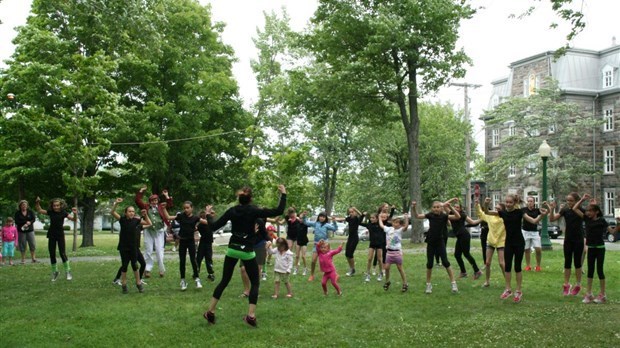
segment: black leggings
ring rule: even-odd
[[[345,256],[350,259],[354,258],[354,253],[359,242],[359,238],[356,234],[356,236],[352,238],[352,235],[350,234],[347,241],[346,245]]]
[[[382,262],[385,266],[386,260],[387,248],[385,244],[381,247],[382,251]],[[376,267],[378,262],[377,257],[377,253],[375,253],[373,259],[373,267]]]
[[[208,274],[214,274],[212,256],[213,255],[212,242],[210,241],[204,241],[201,239],[199,244],[197,257],[196,262],[199,268],[202,261],[204,258],[207,269]]]
[[[580,241],[574,241],[565,239],[563,247],[564,257],[564,269],[570,269],[574,258],[574,265],[575,269],[580,269],[582,266],[582,258],[584,250],[584,243],[582,238]]]
[[[450,263],[448,260],[445,246],[444,244],[434,245],[427,245],[427,260],[426,269],[433,269],[433,258],[440,258],[443,266],[447,268],[450,267]]]
[[[524,249],[525,249],[524,245],[515,246],[507,244],[504,249],[505,272],[511,272],[513,259],[514,259],[514,269],[515,273],[522,272],[522,263],[524,255]]]
[[[193,271],[193,277],[194,279],[199,277],[197,264],[196,259],[196,247],[193,238],[191,239],[180,239],[178,252],[180,261],[180,271],[181,279],[185,279],[186,271],[186,255],[189,251],[189,256]]]
[[[474,272],[479,272],[479,269],[474,258],[471,256],[470,251],[471,235],[465,231],[458,234],[455,246],[455,257],[459,266],[461,273],[466,273],[466,271],[462,256],[464,256],[473,267]]]
[[[139,272],[140,278],[142,280],[145,269],[146,263],[143,255],[140,250],[137,250],[137,261],[140,265]],[[121,278],[122,266],[118,269],[115,279],[119,279]],[[122,254],[121,257],[122,259]]]
[[[448,235],[446,234],[444,234],[442,238],[443,238],[444,245],[447,246],[448,239]],[[436,265],[437,264],[439,264],[440,259],[440,255],[436,253],[435,256]],[[447,267],[450,265],[446,266]],[[443,262],[442,263],[443,265]]]
[[[135,252],[128,250],[121,250],[119,251],[121,258],[121,267],[120,271],[126,273],[128,268],[128,264],[131,263],[131,267],[134,272],[138,270],[137,263],[137,255]]]
[[[241,260],[245,269],[251,284],[249,296],[249,304],[257,304],[259,288],[259,274],[258,265],[255,258],[248,260]],[[222,277],[221,281],[216,287],[213,293],[213,297],[219,300],[223,292],[226,288],[232,277],[236,265],[239,259],[228,256],[225,256]]]
[[[593,278],[594,276],[595,264],[599,280],[605,279],[604,271],[603,270],[605,254],[605,248],[595,248],[592,247],[588,248],[587,261],[588,262],[587,267],[587,278]]]
[[[481,232],[480,237],[482,252],[483,264],[486,264],[486,254],[487,244],[488,230],[487,232],[482,233]]]
[[[48,249],[50,257],[50,261],[52,265],[57,264],[56,253],[56,244],[58,245],[59,253],[63,263],[67,262],[68,258],[66,254],[66,246],[64,234],[59,237],[50,237],[48,240]]]

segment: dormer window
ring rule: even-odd
[[[613,68],[608,65],[604,67],[602,71],[603,75],[603,88],[608,88],[613,86],[614,85],[613,76]]]

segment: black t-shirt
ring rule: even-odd
[[[63,231],[64,220],[69,214],[63,211],[57,212],[51,210],[47,210],[46,213],[50,219],[50,223],[47,235],[48,239],[52,236],[57,237],[64,236],[64,229]]]
[[[346,221],[347,221],[349,227],[349,231],[348,240],[353,241],[360,239],[358,233],[359,227],[363,219],[363,216],[347,216],[345,220]]]
[[[296,241],[298,238],[301,225],[305,225],[297,218],[293,220],[287,219],[287,235],[286,239]]]
[[[179,232],[179,239],[194,239],[194,233],[196,229],[196,225],[200,222],[200,216],[191,215],[193,216],[188,216],[184,213],[178,213],[175,219],[179,223],[180,227]]]
[[[198,224],[198,230],[200,234],[200,240],[201,242],[212,243],[213,241],[213,232],[210,226],[211,225],[203,224]]]
[[[535,219],[539,216],[541,215],[540,209],[536,208],[530,210],[529,208],[525,207],[526,208],[522,208],[522,213],[526,214],[532,218]],[[525,219],[523,219],[522,225],[522,229],[526,231],[535,232],[539,231],[538,230],[538,226],[534,224],[531,223]]]
[[[26,211],[26,215],[22,214],[21,210],[16,211],[14,218],[16,227],[20,232],[30,232],[34,231],[34,227],[33,225],[36,219],[33,211],[29,209]],[[29,221],[31,223],[25,231],[22,230],[22,226],[23,226]]]
[[[117,250],[134,251],[138,249],[138,240],[137,234],[140,230],[140,219],[136,217],[130,219],[123,215],[119,220],[120,227],[119,240]]]
[[[465,212],[459,212],[460,216],[460,220],[450,220],[451,225],[453,231],[455,235],[459,236],[459,235],[467,233],[467,231],[465,227],[465,221],[466,223],[467,216]]]
[[[438,215],[432,213],[428,213],[424,216],[429,220],[429,228],[426,240],[427,244],[438,245],[444,243],[444,230],[447,234],[447,229],[448,215],[441,213]]]
[[[605,244],[604,240],[608,226],[607,222],[604,218],[600,217],[596,219],[591,219],[584,214],[583,219],[585,221],[586,243],[587,246],[600,246]]]
[[[506,232],[506,245],[517,246],[524,246],[525,242],[521,228],[524,212],[520,209],[515,209],[511,211],[503,211],[505,210],[498,211],[499,216],[503,219]]]
[[[306,245],[309,243],[308,234],[308,226],[306,225],[302,222],[299,226],[297,238],[297,243],[300,245]]]
[[[564,208],[559,212],[560,216],[564,216],[566,228],[565,235],[565,240],[575,241],[579,241],[583,240],[584,236],[583,226],[583,222],[582,218],[578,215],[570,208]],[[586,212],[581,208],[579,208],[584,216]]]

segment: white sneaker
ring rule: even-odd
[[[52,273],[51,281],[54,282],[56,281],[59,275],[59,273],[60,272],[56,271]]]
[[[379,274],[378,278],[377,276],[377,281],[380,282],[384,281],[383,280],[383,278],[382,274]]]
[[[458,289],[457,284],[456,282],[452,282],[451,285],[451,289],[453,293],[458,293]]]
[[[365,276],[365,282],[370,282],[370,276],[371,275],[367,274]]]
[[[73,279],[72,276],[71,272],[66,272],[66,279],[69,281]]]
[[[181,290],[184,291],[187,289],[187,284],[185,280],[186,279],[181,279],[180,286],[181,286]]]
[[[350,271],[346,273],[346,277],[347,276],[349,277],[354,275],[355,273],[355,269],[350,269]]]
[[[427,283],[426,286],[426,288],[425,293],[427,294],[431,294],[432,292],[432,285],[431,283]]]
[[[307,274],[307,268],[304,268],[303,272],[302,273],[303,276],[306,276]]]
[[[197,289],[201,289],[203,287],[201,283],[201,280],[199,278],[195,278],[196,286]]]
[[[374,277],[377,273],[375,268],[373,268],[372,273],[372,274]]]
[[[297,275],[298,271],[298,269],[299,268],[295,267],[293,269],[293,275]]]
[[[264,271],[262,274],[262,281],[266,281],[267,279],[267,275]]]

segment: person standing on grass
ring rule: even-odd
[[[271,239],[266,228],[266,222],[260,218],[256,220],[255,227],[255,235],[251,237],[253,241],[252,242],[253,248],[258,269],[262,281],[266,281],[267,279],[266,271],[264,267],[266,261],[267,249],[267,242]],[[249,297],[251,286],[251,282],[243,262],[240,265],[240,272],[244,289],[241,297],[245,298]]]
[[[565,221],[565,232],[563,248],[564,256],[564,283],[562,287],[564,296],[570,295],[574,296],[578,295],[581,289],[582,269],[582,257],[584,250],[584,240],[583,221],[574,209],[576,202],[580,200],[579,196],[575,191],[566,196],[566,200],[567,206],[562,208],[558,213],[555,213],[556,203],[552,202],[548,204],[550,212],[549,218],[551,222],[555,221],[563,217]],[[570,281],[571,269],[574,261],[575,274],[576,282],[574,287],[571,287]],[[585,211],[579,205],[577,208],[583,216]]]
[[[206,224],[198,224],[198,229],[200,236],[200,238],[197,255],[196,262],[198,266],[198,272],[200,273],[201,264],[204,258],[208,274],[207,278],[210,282],[215,280],[213,265],[213,231],[210,225]],[[199,216],[202,219],[207,219],[206,212],[202,211]]]
[[[330,225],[328,222],[328,218],[325,212],[321,212],[317,217],[317,220],[313,222],[309,221],[306,216],[306,212],[302,213],[303,223],[309,227],[313,227],[314,231],[314,239],[315,247],[313,251],[311,267],[311,274],[307,281],[312,281],[315,279],[314,275],[317,261],[318,257],[318,250],[315,245],[321,240],[328,244],[328,231],[337,231],[337,225],[335,220],[332,216],[332,222]]]
[[[380,218],[385,226],[391,226],[391,220],[396,210],[395,206],[393,205],[390,206],[387,202],[383,202],[378,209],[377,214],[378,218]],[[383,269],[382,265],[385,265],[387,252],[385,242],[385,238],[383,238],[382,251],[381,255],[382,257],[381,264],[378,272],[379,275],[378,281],[381,281],[383,278]],[[373,261],[373,270],[372,274],[373,276],[378,273],[375,270],[378,263],[377,254],[376,252]]]
[[[324,295],[324,296],[328,296],[327,287],[327,281],[329,280],[336,290],[338,296],[342,296],[342,290],[338,283],[339,276],[333,263],[333,256],[341,252],[345,243],[343,241],[341,244],[336,250],[330,250],[330,246],[328,242],[324,240],[319,240],[316,244],[316,250],[319,263],[320,269],[324,274],[321,283]]]
[[[2,228],[1,234],[0,234],[2,246],[2,253],[0,256],[0,260],[4,266],[4,260],[2,259],[2,255],[6,258],[9,260],[9,265],[14,265],[13,261],[15,248],[15,243],[18,239],[18,235],[16,227],[15,227],[13,218],[9,217],[6,220],[5,224]]]
[[[202,285],[199,277],[198,266],[196,260],[196,245],[194,235],[198,224],[206,224],[208,223],[206,219],[201,219],[199,216],[193,215],[193,204],[189,201],[185,201],[183,204],[183,212],[179,213],[175,216],[170,216],[165,208],[167,203],[162,203],[164,218],[169,221],[173,220],[178,222],[180,226],[179,235],[179,244],[178,253],[180,262],[179,267],[181,280],[180,285],[181,291],[185,291],[187,288],[187,283],[185,279],[187,254],[189,254],[189,257],[193,272],[192,278],[193,278],[196,284],[196,288],[201,289]]]
[[[294,254],[290,250],[286,239],[282,238],[278,238],[275,243],[276,247],[274,248],[270,248],[271,244],[269,241],[267,244],[269,254],[274,255],[275,262],[274,263],[274,283],[275,281],[273,299],[277,299],[279,296],[280,284],[284,283],[287,289],[287,298],[292,298],[293,295],[289,277],[293,267]]]
[[[140,249],[141,241],[141,237],[144,225],[140,224],[136,229],[135,234],[136,234],[137,248],[137,261],[139,265],[139,275],[142,285],[148,285],[143,279],[144,271],[145,273],[146,262],[142,253]],[[116,275],[112,283],[120,286],[122,285],[121,281],[122,265],[118,270]],[[141,210],[142,219],[145,219],[146,210]],[[147,224],[146,227],[150,227]]]
[[[36,219],[34,212],[30,209],[26,200],[21,200],[18,204],[18,209],[14,215],[14,219],[18,233],[18,244],[21,255],[21,263],[25,264],[25,258],[26,246],[28,245],[30,252],[32,263],[36,263],[37,261],[35,256],[36,246],[36,240],[34,230],[34,223]]]
[[[222,227],[230,220],[232,227],[231,235],[224,261],[222,279],[215,289],[208,309],[203,316],[210,324],[215,324],[215,309],[223,293],[231,279],[236,265],[239,260],[243,263],[251,283],[248,314],[244,317],[244,321],[252,327],[257,327],[256,310],[260,280],[258,266],[253,248],[253,236],[256,232],[255,226],[256,219],[274,217],[282,214],[286,205],[286,189],[284,185],[279,185],[280,198],[278,206],[274,209],[258,208],[252,204],[252,188],[246,187],[237,192],[239,204],[227,210],[217,221],[213,221],[212,215],[213,211],[211,206],[206,207],[207,218],[214,231]]]
[[[403,255],[402,252],[402,234],[407,228],[409,224],[409,215],[405,213],[403,218],[394,218],[392,221],[392,226],[385,226],[380,218],[379,221],[379,226],[385,231],[386,237],[386,250],[387,248],[386,263],[384,266],[385,274],[385,282],[383,287],[386,292],[391,285],[390,276],[390,269],[392,264],[395,264],[401,276],[402,284],[401,292],[406,292],[408,289],[408,285],[405,273],[402,266]]]
[[[158,194],[152,194],[148,200],[149,204],[143,203],[143,196],[147,188],[144,184],[135,195],[135,203],[141,209],[146,209],[153,226],[144,230],[144,244],[146,264],[145,278],[150,278],[154,264],[153,251],[154,249],[158,261],[159,273],[160,277],[164,277],[165,273],[164,256],[164,245],[167,226],[170,226],[170,222],[165,218],[164,211],[168,208],[172,207],[173,202],[166,189],[161,192],[167,201],[160,203]]]
[[[524,253],[525,243],[521,227],[524,220],[532,224],[537,225],[541,218],[547,214],[546,209],[541,209],[541,214],[535,218],[532,218],[521,209],[516,207],[517,201],[514,195],[510,194],[506,196],[505,205],[506,209],[498,211],[486,211],[485,214],[490,215],[496,215],[503,219],[506,232],[506,237],[504,253],[505,262],[505,270],[504,274],[506,287],[500,298],[505,299],[513,295],[511,284],[512,265],[514,259],[514,267],[516,279],[516,290],[514,294],[514,302],[519,303],[522,299],[522,269],[521,267]]]
[[[494,252],[497,250],[498,264],[503,275],[505,268],[504,252],[506,236],[506,232],[503,220],[499,216],[486,214],[481,207],[478,197],[475,197],[475,203],[476,213],[481,222],[487,223],[488,231],[486,241],[485,276],[485,280],[483,287],[490,287],[491,264]],[[505,205],[498,202],[495,206],[495,211],[500,211],[505,210]],[[491,199],[487,197],[484,202],[485,210],[489,211],[487,208],[491,200]]]
[[[50,225],[47,233],[48,243],[48,249],[50,257],[52,272],[51,280],[56,281],[59,274],[57,266],[56,253],[56,244],[58,247],[59,253],[62,260],[67,280],[72,280],[72,276],[70,264],[66,252],[66,246],[64,228],[64,219],[66,218],[72,221],[77,221],[77,207],[72,208],[72,214],[68,214],[66,211],[67,207],[65,201],[59,198],[52,199],[47,210],[43,210],[40,205],[41,198],[37,197],[35,203],[35,207],[38,213],[50,216]]]
[[[593,302],[599,304],[607,303],[606,292],[606,284],[604,272],[605,246],[604,238],[608,227],[608,224],[604,218],[600,207],[595,200],[590,198],[589,194],[584,194],[580,200],[573,206],[573,211],[585,221],[586,243],[588,247],[587,262],[587,286],[586,293],[582,301],[587,304]],[[594,273],[596,269],[600,284],[600,293],[595,299],[592,294],[592,288]],[[590,199],[589,206],[588,204],[584,214],[580,208],[583,202]]]
[[[451,220],[452,228],[456,236],[455,254],[454,254],[460,269],[460,278],[467,278],[467,273],[463,259],[464,255],[474,270],[474,280],[477,280],[482,274],[475,260],[470,254],[471,244],[471,236],[469,232],[465,227],[465,223],[472,225],[480,224],[480,220],[472,220],[462,209],[461,204],[455,204],[454,209],[459,213],[460,217],[458,220]]]
[[[487,240],[489,232],[489,226],[487,222],[479,219],[480,223],[480,235],[481,251],[483,263],[483,268],[486,268],[487,244]]]
[[[433,202],[431,212],[424,214],[417,213],[417,202],[413,200],[412,205],[413,216],[418,219],[429,219],[429,228],[426,241],[427,245],[426,280],[426,287],[425,294],[432,294],[432,285],[431,280],[433,265],[433,260],[436,254],[441,258],[442,264],[445,268],[451,283],[451,287],[453,294],[459,291],[451,267],[450,263],[447,258],[446,248],[443,237],[443,230],[451,217],[454,219],[460,219],[459,213],[453,209],[449,202],[444,203],[437,201]],[[445,214],[447,210],[449,213]]]
[[[541,269],[542,250],[541,245],[541,238],[539,233],[537,224],[533,224],[525,219],[523,221],[522,231],[525,241],[525,256],[526,264],[525,271],[532,271],[531,262],[531,248],[534,248],[535,252],[536,262],[535,271],[540,273]],[[522,208],[523,212],[534,219],[541,215],[541,210],[535,207],[534,201],[534,197],[528,195],[527,199],[527,203],[526,207]]]
[[[298,272],[300,265],[300,260],[303,264],[302,276],[307,276],[307,265],[306,256],[307,246],[309,242],[308,235],[308,226],[301,222],[298,227],[298,232],[296,246],[296,251],[295,266],[293,272],[294,275]]]
[[[120,223],[119,241],[117,249],[121,257],[121,285],[123,294],[128,294],[127,279],[126,275],[128,266],[130,263],[134,274],[137,288],[140,293],[144,292],[144,288],[137,265],[138,253],[139,253],[138,240],[136,234],[140,226],[148,226],[151,224],[146,210],[142,210],[143,219],[135,217],[135,208],[132,206],[127,206],[122,217],[116,211],[117,205],[123,202],[123,198],[117,198],[114,202],[111,211],[111,215]]]
[[[361,225],[367,228],[369,233],[369,243],[367,264],[365,276],[365,282],[370,282],[370,273],[371,263],[373,262],[373,258],[378,262],[380,271],[376,281],[383,281],[382,273],[383,267],[383,250],[386,243],[386,234],[379,224],[379,214],[374,213],[369,216],[369,223],[361,223]]]
[[[345,274],[348,276],[352,276],[356,273],[355,266],[354,253],[359,242],[359,237],[358,232],[360,224],[363,220],[364,216],[358,209],[354,207],[350,207],[348,210],[348,214],[345,220],[348,224],[349,229],[348,236],[346,244],[345,255],[347,259],[349,266],[349,271]]]

